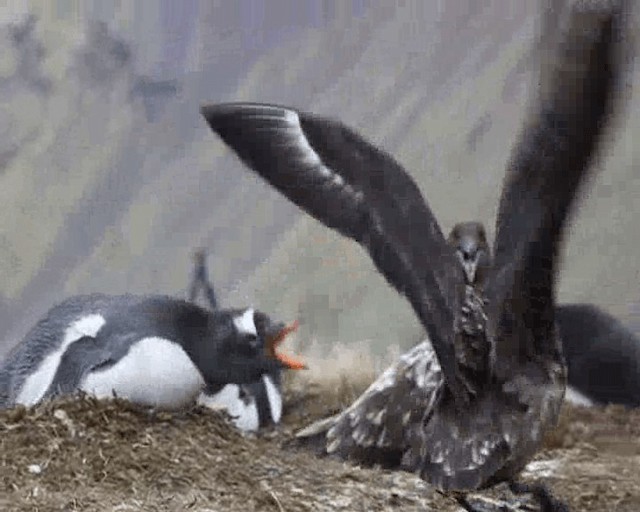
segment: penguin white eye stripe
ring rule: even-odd
[[[254,309],[250,308],[245,311],[242,315],[234,317],[233,320],[235,326],[240,333],[247,334],[251,334],[257,336],[257,330],[254,319]]]

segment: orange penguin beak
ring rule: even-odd
[[[298,370],[307,368],[306,364],[300,360],[288,355],[279,353],[277,350],[278,347],[290,333],[295,332],[299,326],[297,319],[293,324],[286,326],[273,336],[266,338],[266,351],[268,356],[278,360],[288,369]]]

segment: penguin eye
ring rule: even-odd
[[[253,349],[257,349],[259,344],[259,338],[254,334],[247,334],[244,341],[249,344],[249,346]]]

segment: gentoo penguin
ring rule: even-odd
[[[9,407],[15,404],[34,405],[48,397],[82,391],[100,398],[115,396],[159,409],[178,409],[194,403],[204,391],[220,390],[230,383],[243,384],[257,381],[264,375],[286,368],[298,369],[305,366],[299,361],[276,350],[291,328],[272,322],[266,314],[250,309],[230,309],[211,312],[191,303],[164,296],[113,296],[94,294],[71,298],[52,308],[13,350],[0,368],[0,389],[5,390],[0,406]],[[206,405],[228,409],[232,417],[243,414],[236,422],[243,430],[256,430],[259,423],[255,403],[252,410],[234,410],[227,408],[228,395]]]
[[[613,107],[614,89],[621,70],[615,50],[623,4],[612,2],[581,2],[571,5],[567,16],[558,16],[559,28],[551,38],[558,47],[543,58],[538,87],[538,102],[513,152],[506,174],[497,218],[493,260],[483,287],[468,285],[463,268],[412,178],[393,158],[338,121],[282,106],[250,103],[235,103],[203,106],[201,111],[211,129],[250,167],[295,204],[329,227],[362,244],[388,282],[407,298],[427,332],[429,340],[414,347],[389,368],[354,403],[332,420],[323,423],[325,450],[332,455],[365,463],[377,462],[415,472],[439,488],[460,491],[478,489],[506,480],[516,492],[528,490],[514,480],[540,447],[545,432],[556,423],[565,390],[566,370],[554,318],[557,259],[568,214]],[[563,508],[540,487],[534,488],[543,508],[556,511]]]
[[[206,388],[198,398],[198,403],[209,406],[219,404],[226,404],[226,408],[235,419],[236,426],[243,430],[254,430],[279,423],[281,419],[283,410],[282,381],[282,371],[278,368],[272,372],[265,373],[257,381],[244,384],[228,384],[220,388]],[[199,291],[204,295],[206,306],[214,312],[219,307],[214,288],[209,278],[209,274],[206,263],[206,253],[203,248],[194,252],[194,263],[193,276],[189,288],[189,301],[194,302],[198,299]],[[296,323],[289,327],[282,324],[276,326],[272,339],[282,340],[288,334],[297,327]]]
[[[568,384],[566,400],[575,404],[589,406],[593,405],[616,404],[632,407],[640,407],[640,340],[620,321],[592,304],[565,304],[558,307],[556,311],[556,318],[568,368]]]

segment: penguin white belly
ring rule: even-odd
[[[192,404],[204,384],[204,379],[195,365],[180,345],[167,339],[156,337],[148,337],[140,340],[131,346],[127,354],[115,364],[107,368],[89,373],[80,386],[82,391],[100,398],[117,396],[144,405],[166,409],[176,409]]]
[[[92,314],[83,317],[71,323],[65,331],[62,342],[56,350],[46,356],[42,362],[34,370],[25,381],[16,399],[16,403],[29,406],[34,405],[40,401],[52,382],[64,353],[71,344],[80,339],[86,336],[95,337],[98,333],[105,323],[104,316],[97,314]]]
[[[242,396],[240,386],[236,384],[227,384],[218,392],[214,394],[201,393],[197,401],[198,404],[213,409],[224,409],[230,415],[235,426],[242,431],[257,431],[259,427],[259,414],[257,405],[254,396],[248,395]]]

